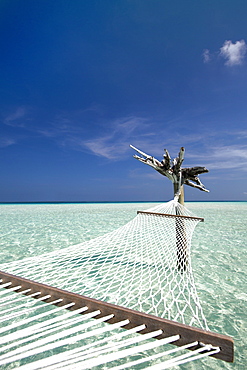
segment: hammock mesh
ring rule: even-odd
[[[157,206],[137,215],[134,219],[122,227],[103,236],[54,252],[1,265],[0,269],[9,273],[93,298],[186,324],[208,330],[207,324],[199,301],[194,282],[191,265],[190,250],[192,235],[195,227],[200,220],[195,217],[183,206],[173,200],[167,203]],[[173,217],[169,215],[182,215],[188,217]]]

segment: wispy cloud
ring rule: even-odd
[[[56,140],[61,144],[66,145],[66,142],[71,144],[72,142],[76,143],[79,137],[84,136],[93,129],[93,126],[97,125],[98,121],[101,116],[103,108],[99,105],[94,104],[86,108],[73,111],[61,111],[56,113],[54,117],[46,118],[45,124],[38,129],[37,132],[43,136],[48,138],[52,138]]]
[[[119,159],[129,149],[129,145],[134,138],[147,134],[145,129],[147,125],[146,119],[138,117],[132,116],[115,120],[108,124],[107,134],[88,140],[80,141],[80,145],[90,150],[95,155],[104,157],[108,159]]]
[[[15,126],[24,127],[23,118],[27,116],[28,112],[29,112],[27,107],[21,106],[19,107],[18,107],[12,112],[6,115],[3,120],[3,123],[7,125],[17,127]]]
[[[204,63],[208,63],[212,61],[219,56],[225,60],[225,65],[229,67],[233,67],[234,66],[243,64],[247,51],[247,46],[244,40],[236,41],[235,43],[230,40],[226,40],[221,48],[216,52],[212,52],[211,53],[209,49],[204,49],[202,55]]]
[[[194,157],[199,161],[203,161],[205,166],[210,170],[221,170],[228,169],[234,171],[247,171],[247,145],[221,145],[217,146],[208,146],[202,154],[194,152]]]
[[[85,142],[82,144],[86,147],[95,155],[104,157],[108,159],[116,159],[122,154],[126,152],[126,148],[128,148],[127,144],[118,142],[112,143],[111,142],[112,137],[103,137],[105,138],[100,138],[93,140]]]
[[[176,157],[181,146],[185,146],[186,151],[184,167],[200,165],[208,167],[210,169],[231,169],[234,171],[242,167],[247,168],[247,147],[243,139],[243,131],[241,137],[238,130],[234,131],[226,131],[222,132],[210,130],[202,126],[198,132],[191,132],[191,130],[184,134],[179,133],[173,126],[166,123],[162,126],[154,120],[134,116],[116,119],[108,124],[104,135],[97,135],[89,139],[84,140],[79,137],[73,137],[73,148],[76,149],[89,151],[94,155],[111,160],[121,160],[131,153],[129,146],[131,144],[150,155],[152,155],[161,161],[164,148],[167,148],[172,158]]]
[[[42,128],[40,128],[36,131],[40,134],[48,138],[59,138],[59,137],[71,134],[76,133],[76,127],[74,124],[73,119],[72,119],[61,114],[56,116],[53,120],[47,122],[47,124]]]
[[[13,139],[7,138],[0,138],[0,148],[4,148],[15,144],[17,142]]]
[[[203,132],[195,133],[190,132],[186,135],[180,135],[178,131],[174,127],[174,122],[164,121],[166,122],[161,123],[154,118],[147,118],[134,116],[117,119],[107,124],[108,129],[106,135],[97,136],[88,140],[78,140],[74,141],[74,145],[77,142],[81,149],[87,148],[92,154],[114,160],[119,160],[130,151],[129,144],[131,144],[147,153],[148,154],[156,156],[161,160],[165,148],[169,149],[171,156],[176,156],[179,151],[181,145],[187,145],[199,142],[205,138]]]
[[[241,139],[246,138],[247,138],[247,130],[243,130],[236,133],[239,135],[239,138],[243,138]]]
[[[229,66],[233,66],[242,64],[247,51],[247,47],[245,42],[244,40],[238,41],[235,43],[231,43],[233,42],[229,40],[228,39],[220,49],[220,56],[221,56],[226,60],[225,65]]]
[[[103,120],[101,116],[85,116],[84,112],[74,112],[73,114],[63,113],[57,115],[43,126],[38,128],[34,125],[27,128],[32,135],[37,134],[55,141],[57,145],[84,152],[103,158],[114,161],[125,159],[135,153],[129,148],[129,143],[162,161],[164,147],[168,149],[172,158],[176,157],[181,146],[185,146],[186,152],[184,166],[187,167],[200,165],[205,166],[210,170],[230,170],[235,173],[241,169],[242,172],[247,170],[247,146],[244,141],[247,135],[247,130],[232,132],[222,132],[210,130],[204,124],[199,125],[197,130],[191,130],[186,125],[186,117],[182,117],[178,121],[168,120],[161,122],[159,118],[152,117],[128,116],[109,121]],[[16,125],[31,116],[26,107],[20,107],[5,117],[5,124]],[[15,139],[1,138],[0,147],[4,148],[16,143]],[[186,132],[179,127],[187,127]]]

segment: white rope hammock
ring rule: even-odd
[[[184,207],[174,200],[167,203],[139,213],[134,219],[124,226],[101,237],[52,253],[0,265],[0,269],[9,273],[112,304],[124,307],[203,329],[209,330],[200,304],[193,279],[190,256],[190,247],[193,230],[201,219],[194,216]],[[151,339],[161,335],[162,329],[150,331],[141,335],[137,334],[145,325],[145,321],[136,327],[128,328],[128,317],[111,325],[105,324],[116,314],[110,313],[98,318],[101,309],[86,313],[88,307],[82,306],[68,313],[64,313],[64,309],[73,309],[74,302],[70,301],[61,307],[54,308],[52,304],[61,305],[60,297],[49,302],[50,294],[39,297],[39,291],[32,292],[32,298],[20,295],[20,284],[13,287],[3,280],[0,293],[1,325],[0,329],[1,341],[0,366],[9,366],[23,369],[82,369],[101,368],[103,363],[114,369],[139,368],[164,369],[220,352],[219,346],[208,344],[204,346],[195,341],[179,347],[164,349],[165,344],[179,341],[180,333],[155,341]],[[194,350],[183,353],[184,349],[190,347]],[[29,290],[24,288],[25,294],[30,294]],[[178,356],[174,358],[170,356],[178,352]],[[145,353],[137,359],[138,353]],[[128,330],[120,329],[127,325]]]

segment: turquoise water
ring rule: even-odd
[[[233,337],[235,342],[235,364],[227,364],[221,361],[208,358],[202,361],[184,365],[182,369],[244,369],[246,353],[246,317],[247,285],[245,269],[247,260],[246,256],[247,224],[247,202],[192,202],[185,205],[196,215],[205,218],[205,222],[198,225],[195,231],[192,242],[192,263],[195,280],[201,303],[211,331],[215,331]],[[37,255],[67,247],[104,234],[121,226],[136,216],[136,210],[143,210],[153,206],[158,203],[96,203],[82,204],[0,204],[0,222],[1,226],[0,237],[0,263],[11,261]]]

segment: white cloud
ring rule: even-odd
[[[220,49],[220,56],[226,59],[225,65],[229,66],[240,65],[243,63],[244,58],[247,51],[247,47],[245,41],[243,40],[235,42],[237,43],[232,43],[232,41],[228,40],[226,40],[224,44]]]
[[[211,61],[212,57],[209,50],[207,49],[206,48],[203,52],[203,55],[202,53],[204,63],[207,63]]]
[[[218,55],[224,59],[225,59],[225,65],[229,66],[230,67],[243,64],[245,56],[247,52],[247,46],[244,40],[236,41],[236,43],[234,43],[230,40],[226,40],[221,48],[220,48],[219,52],[213,52],[211,53],[209,49],[204,49],[202,54],[203,60],[204,63],[208,63],[217,58]]]

